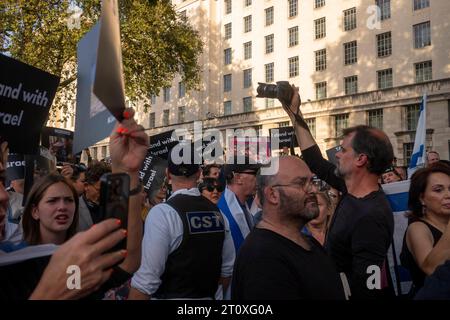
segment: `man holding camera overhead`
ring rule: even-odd
[[[352,299],[370,299],[384,296],[388,274],[386,256],[392,239],[394,223],[392,211],[385,195],[378,183],[378,178],[393,161],[393,151],[391,143],[385,133],[378,129],[366,126],[359,126],[345,129],[343,133],[343,139],[336,154],[337,166],[324,159],[300,111],[300,96],[296,87],[287,85],[283,82],[277,86],[275,92],[276,96],[282,103],[283,107],[290,117],[295,129],[296,135],[304,160],[313,172],[321,179],[344,194],[336,209],[325,244],[325,248],[330,256],[335,262],[338,272],[345,274],[349,284]],[[258,88],[258,94],[263,96],[268,91]]]

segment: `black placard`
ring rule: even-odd
[[[9,57],[0,54],[0,135],[4,136],[8,143],[10,152],[14,153],[29,154],[37,154],[38,152],[40,133],[48,117],[49,111],[58,87],[60,79],[58,77]]]

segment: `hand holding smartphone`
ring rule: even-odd
[[[130,178],[128,174],[124,173],[108,173],[101,176],[100,206],[101,214],[103,221],[110,218],[119,219],[121,222],[121,227],[127,230],[128,214],[128,209],[130,185]],[[112,249],[112,251],[126,249],[126,238]]]

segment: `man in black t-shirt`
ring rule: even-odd
[[[386,283],[387,277],[386,258],[388,249],[392,240],[394,224],[392,212],[387,199],[378,182],[379,177],[393,162],[393,149],[388,137],[381,130],[366,126],[357,126],[343,130],[343,140],[336,153],[336,166],[323,158],[319,149],[300,111],[300,99],[297,88],[293,87],[294,91],[290,106],[282,105],[291,119],[296,132],[296,136],[305,162],[314,173],[333,187],[342,192],[343,196],[334,213],[325,244],[326,250],[334,261],[338,271],[345,274],[349,284],[352,299],[368,299],[379,298],[387,287],[383,288],[382,283]]]
[[[312,187],[313,174],[302,160],[293,156],[284,156],[271,161],[279,161],[279,171],[274,175],[258,175],[258,197],[263,209],[262,220],[248,235],[240,249],[234,267],[232,285],[232,299],[242,300],[279,299],[344,299],[344,293],[341,282],[332,262],[319,243],[312,238],[303,235],[300,231],[307,222],[317,217],[319,210],[316,197]]]

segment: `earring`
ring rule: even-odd
[[[427,208],[425,204],[423,202],[422,205],[422,214],[425,215],[427,210]]]

